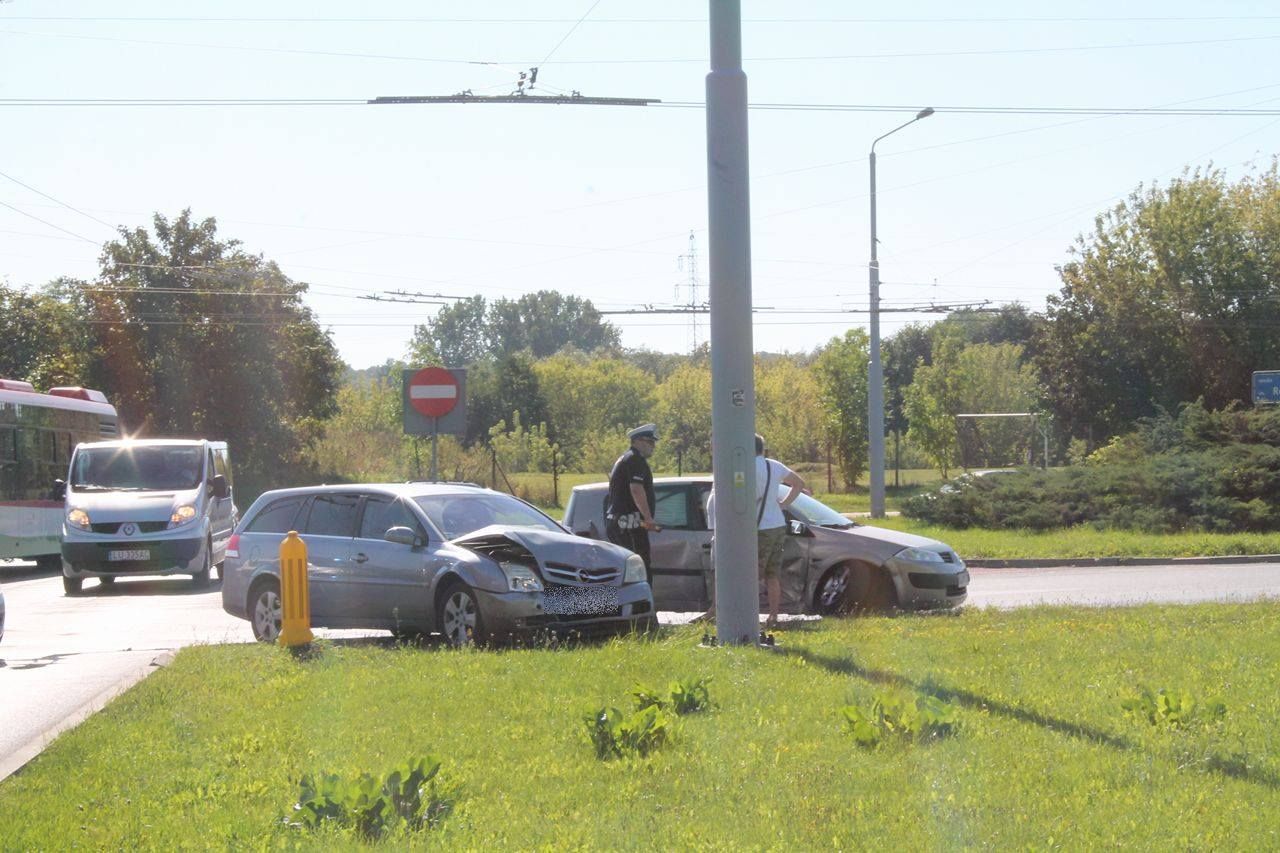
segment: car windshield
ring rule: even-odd
[[[71,488],[89,490],[187,490],[195,488],[201,481],[203,455],[199,446],[125,446],[79,449],[76,453],[71,473]]]
[[[453,494],[422,496],[413,498],[447,539],[454,539],[493,524],[521,527],[529,527],[558,532],[565,532],[557,523],[529,505],[510,496],[495,493]]]
[[[792,504],[788,507],[788,511],[797,519],[807,524],[821,527],[838,528],[842,529],[854,526],[853,522],[836,511],[810,496],[801,493]],[[790,491],[789,486],[779,485],[778,497],[781,501]]]

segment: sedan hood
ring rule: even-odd
[[[491,525],[452,540],[453,544],[469,548],[474,545],[488,545],[499,539],[506,539],[524,548],[544,566],[549,563],[588,569],[621,569],[629,552],[619,546],[610,543],[587,539],[570,533],[550,531],[536,528]]]
[[[847,531],[853,535],[876,540],[891,545],[897,545],[899,549],[911,547],[935,551],[949,551],[950,547],[937,540],[896,530],[871,526],[858,525]]]

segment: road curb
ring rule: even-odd
[[[174,651],[164,651],[149,662],[102,691],[56,724],[42,732],[28,743],[0,759],[0,782],[16,773],[36,757],[60,734],[73,728],[105,707],[109,702],[129,689],[160,667],[168,665],[174,658]]]
[[[1280,563],[1280,554],[1246,555],[1202,557],[1164,558],[1112,557],[1086,558],[1001,559],[964,559],[966,566],[973,568],[1034,568],[1079,567],[1140,566],[1165,565],[1181,566],[1186,565],[1215,565],[1261,563]]]

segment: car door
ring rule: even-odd
[[[313,622],[338,628],[350,623],[358,626],[368,616],[348,596],[346,588],[349,584],[353,565],[351,559],[361,496],[356,493],[326,493],[315,494],[305,512],[306,520],[300,532],[307,547],[310,599]]]
[[[208,479],[221,475],[227,483],[227,492],[225,497],[220,498],[212,494],[212,487],[208,487],[211,504],[211,526],[215,555],[215,560],[221,559],[235,523],[233,498],[230,491],[231,487],[230,476],[225,457],[225,452],[220,450],[209,450],[209,470]]]
[[[360,609],[377,614],[391,629],[403,624],[421,626],[426,624],[429,608],[425,548],[427,534],[420,522],[402,500],[386,495],[369,494],[364,497],[360,527],[354,542],[351,567],[345,593],[358,601]],[[407,527],[414,531],[423,544],[414,546],[385,541],[385,532],[393,527]]]
[[[702,507],[694,494],[698,491],[689,483],[656,483],[654,517],[661,530],[650,532],[651,573],[656,608],[660,610],[705,610],[709,605],[705,572],[710,556],[710,537]]]
[[[782,596],[780,608],[783,613],[805,613],[812,609],[811,602],[807,601],[807,592],[818,579],[809,577],[814,570],[810,553],[813,540],[805,525],[799,522],[791,513],[784,510],[787,526],[787,534],[784,544],[780,577]],[[762,585],[761,600],[762,612],[767,612],[767,599]],[[780,486],[779,498],[785,497],[788,487]]]

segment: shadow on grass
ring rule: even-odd
[[[1072,722],[989,698],[967,690],[945,687],[927,679],[919,682],[895,672],[864,667],[851,658],[830,656],[800,648],[785,648],[782,652],[838,675],[852,675],[873,683],[909,689],[934,696],[945,701],[952,701],[967,708],[986,711],[1000,716],[1124,751],[1135,751],[1140,747],[1132,741],[1097,728]],[[1239,756],[1223,756],[1214,754],[1200,764],[1186,765],[1207,772],[1280,790],[1280,776],[1273,771],[1252,767]]]

